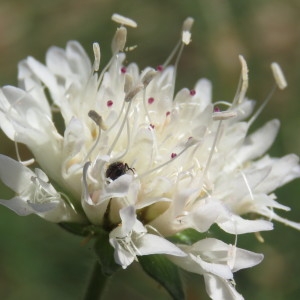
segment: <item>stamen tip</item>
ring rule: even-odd
[[[182,32],[182,42],[186,45],[188,45],[191,41],[191,35],[190,31],[186,31],[186,30]]]
[[[111,19],[115,22],[120,24],[123,25],[135,28],[137,27],[137,23],[133,20],[129,18],[123,16],[119,14],[115,13],[116,14],[113,14]]]
[[[249,72],[246,61],[242,55],[239,55],[239,59],[242,67],[242,79],[243,81],[247,81],[248,79],[248,70]]]
[[[188,17],[188,19],[187,17],[183,23],[183,25],[182,30],[185,31],[190,31],[193,25],[194,21],[195,20],[191,17]]]
[[[99,43],[95,42],[94,44],[93,42],[93,46],[94,58],[95,58],[94,63],[94,70],[96,73],[99,69],[100,63],[100,48]]]
[[[284,75],[282,70],[279,64],[275,62],[273,62],[272,64],[271,62],[271,67],[275,81],[279,89],[283,90],[284,89],[287,87],[287,82]]]

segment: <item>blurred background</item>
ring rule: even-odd
[[[248,96],[262,103],[274,82],[269,68],[270,62],[277,61],[285,72],[289,85],[288,90],[277,92],[253,127],[258,127],[271,118],[280,118],[282,126],[278,137],[270,152],[274,157],[293,152],[300,155],[299,116],[300,102],[300,0],[212,0],[208,1],[194,0],[154,0],[150,1],[136,0],[54,0],[50,1],[34,0],[0,0],[0,85],[17,85],[17,65],[20,60],[30,55],[43,62],[48,48],[52,45],[64,47],[68,40],[74,39],[82,43],[87,52],[92,56],[92,42],[98,41],[102,49],[102,67],[110,56],[110,42],[117,25],[109,20],[115,11],[138,21],[138,29],[129,29],[128,45],[139,45],[136,50],[128,54],[128,61],[136,61],[141,69],[148,65],[157,66],[166,59],[178,39],[183,20],[190,15],[196,20],[192,32],[192,42],[184,51],[179,67],[177,89],[184,87],[192,88],[199,77],[206,77],[213,81],[215,100],[229,100],[233,98],[238,81],[240,70],[238,54],[244,54],[250,70],[250,84]],[[81,299],[94,259],[90,244],[82,245],[82,239],[62,230],[56,225],[47,223],[35,216],[23,217],[17,216],[4,207],[0,207],[0,299],[11,300],[44,299]],[[257,267],[238,272],[235,277],[238,289],[246,299],[265,300],[300,299],[300,232],[275,223],[275,230],[263,234],[266,243],[260,244],[253,235],[240,236],[237,243],[240,247],[265,254],[265,260]],[[105,299],[127,298],[132,299],[170,299],[160,286],[142,274],[137,264],[120,273],[111,281]],[[280,202],[293,208],[291,212],[280,214],[294,221],[300,221],[300,181],[296,180],[276,192]],[[188,299],[208,299],[205,292],[202,277],[183,274],[183,278],[187,284]],[[15,157],[14,145],[1,132],[0,137],[1,153]],[[1,185],[1,198],[9,198],[11,194]]]

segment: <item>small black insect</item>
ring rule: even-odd
[[[115,180],[119,177],[125,174],[130,170],[130,171],[134,172],[134,170],[128,166],[128,164],[120,161],[116,161],[116,162],[111,163],[108,167],[105,174],[107,178],[110,178],[111,180]]]

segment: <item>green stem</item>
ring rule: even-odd
[[[93,268],[92,272],[87,288],[84,298],[84,300],[97,300],[101,299],[101,295],[102,295],[106,285],[108,277],[103,274],[100,263],[96,262]]]

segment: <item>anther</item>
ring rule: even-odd
[[[144,86],[141,84],[140,84],[136,86],[129,91],[125,96],[125,102],[129,102],[130,101],[142,90],[143,90]]]
[[[186,45],[188,45],[191,41],[191,35],[190,31],[182,31],[182,42]]]
[[[120,24],[123,25],[135,28],[137,27],[137,23],[133,20],[127,17],[125,17],[119,14],[115,13],[116,14],[113,14],[111,19],[115,22]]]
[[[241,64],[241,73],[238,86],[234,99],[232,103],[232,107],[233,107],[242,102],[245,96],[246,92],[248,88],[248,68],[245,60],[243,56],[241,55],[239,55],[239,59]]]
[[[156,76],[157,73],[158,72],[153,69],[150,69],[150,70],[146,72],[144,76],[142,78],[142,82],[145,88],[146,87],[148,86],[148,85],[155,76]]]
[[[226,111],[221,111],[223,112],[218,111],[214,111],[213,116],[212,115],[213,119],[213,120],[217,120],[221,121],[222,120],[226,120],[237,116],[237,112],[229,110]]]
[[[101,55],[100,52],[100,48],[99,44],[95,42],[94,44],[93,42],[93,49],[95,61],[94,59],[94,65],[93,67],[95,72],[97,72],[99,69],[100,63],[100,59]]]
[[[287,82],[281,68],[278,63],[274,62],[271,65],[271,67],[275,81],[279,89],[283,90],[284,89],[287,87]]]
[[[96,111],[92,110],[91,109],[88,113],[88,116],[95,122],[97,126],[103,130],[106,130],[106,126],[105,126],[102,118]]]
[[[123,50],[125,46],[127,37],[127,30],[124,26],[120,26],[122,27],[117,28],[116,32],[113,38],[111,46],[112,50],[112,51],[114,54],[119,52]]]
[[[194,21],[195,20],[191,17],[188,17],[188,19],[187,17],[183,23],[182,30],[185,31],[190,31],[193,25]]]
[[[127,94],[132,88],[133,84],[133,79],[131,75],[129,74],[125,74],[124,92]]]

